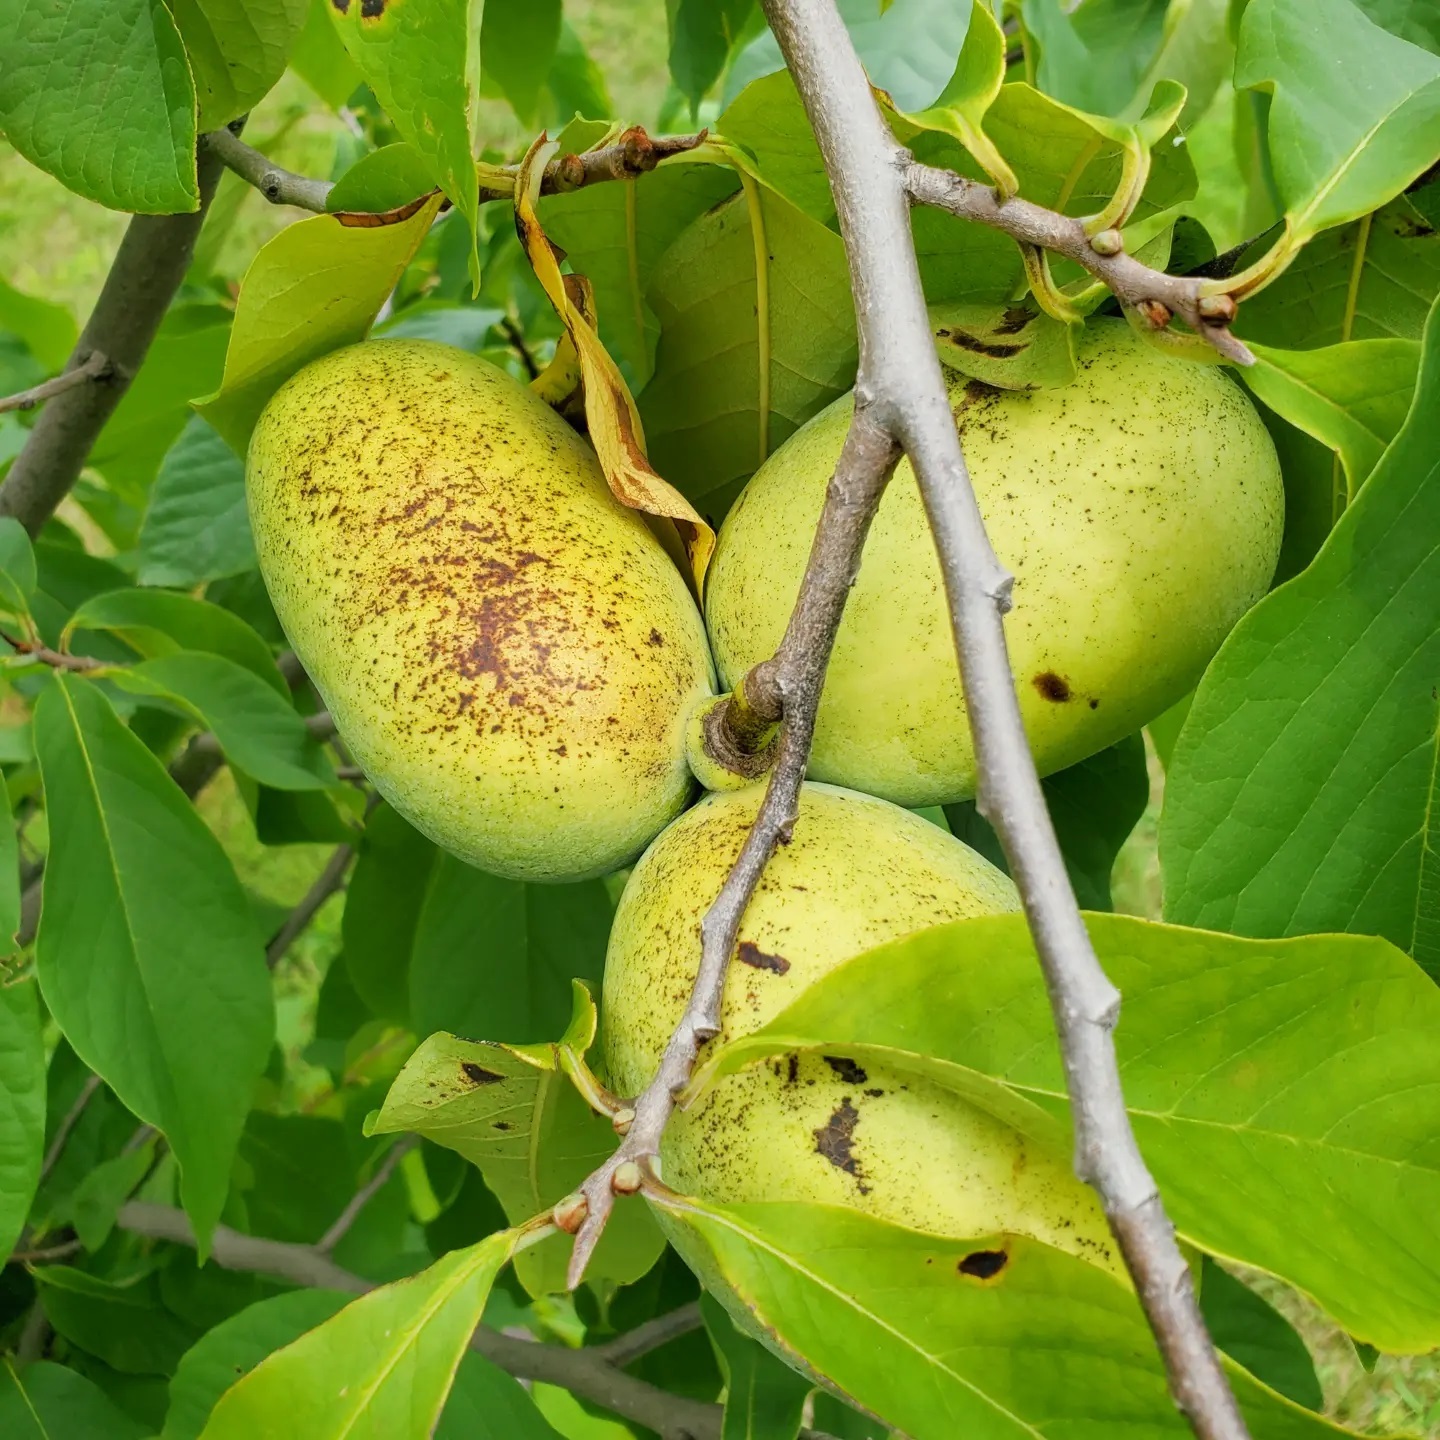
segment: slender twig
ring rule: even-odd
[[[675,1395],[629,1374],[604,1356],[604,1347],[573,1348],[512,1337],[482,1324],[471,1339],[471,1347],[513,1376],[563,1387],[573,1394],[646,1427],[668,1440],[721,1440],[723,1407]],[[211,1259],[224,1269],[268,1275],[299,1286],[362,1294],[376,1287],[370,1282],[341,1267],[315,1247],[248,1236],[220,1224],[213,1233]],[[186,1215],[174,1207],[131,1201],[119,1208],[117,1228],[133,1234],[194,1247],[196,1238]],[[802,1429],[799,1440],[830,1440],[821,1432]]]
[[[0,487],[0,515],[17,517],[33,535],[37,533],[75,483],[102,428],[115,410],[143,362],[164,315],[183,278],[222,167],[220,161],[202,146],[196,159],[200,204],[194,213],[166,216],[135,216],[127,228],[98,299],[66,369],[79,370],[97,352],[108,358],[110,373],[105,384],[76,385],[53,397],[45,406]]]
[[[610,144],[580,155],[560,154],[546,166],[541,194],[565,193],[594,183],[638,177],[654,169],[664,158],[698,148],[708,132],[672,137],[650,137],[642,127],[631,127]],[[202,146],[272,202],[324,214],[333,183],[306,177],[279,166],[228,130],[218,130],[202,136]],[[482,201],[513,196],[518,165],[482,167],[478,175]]]
[[[861,549],[881,495],[900,453],[893,440],[870,419],[863,382],[857,389],[857,412],[831,480],[796,605],[777,655],[746,677],[736,703],[784,715],[778,755],[761,808],[719,893],[701,921],[702,957],[691,998],[648,1087],[632,1104],[633,1117],[618,1149],[581,1187],[584,1205],[567,1202],[568,1229],[580,1222],[567,1276],[571,1289],[578,1285],[619,1193],[632,1193],[650,1172],[678,1095],[690,1078],[700,1045],[719,1032],[724,984],[742,916],[776,845],[788,837],[795,820],[825,671],[848,593],[858,572]]]
[[[317,1253],[328,1256],[346,1235],[368,1203],[388,1182],[402,1159],[419,1144],[418,1136],[404,1136],[390,1147],[371,1177],[351,1199],[339,1216],[314,1246]]]
[[[93,657],[73,655],[53,649],[40,643],[32,643],[10,639],[9,643],[13,646],[17,654],[27,660],[46,665],[53,669],[74,673],[92,672],[106,668],[107,663]]]
[[[77,386],[105,379],[110,375],[110,361],[97,350],[77,366],[27,389],[0,399],[0,413],[31,409],[43,402]]]
[[[33,1303],[24,1323],[16,1348],[16,1360],[22,1364],[30,1364],[44,1357],[53,1333],[41,1299],[37,1297]]]
[[[43,1183],[58,1162],[71,1133],[83,1114],[86,1108],[103,1083],[99,1076],[92,1074],[85,1081],[70,1108],[61,1120],[42,1161],[39,1182]]]
[[[916,167],[885,126],[834,0],[762,0],[806,110],[830,179],[850,269],[861,343],[862,373],[875,414],[905,448],[919,481],[944,575],[979,772],[979,809],[997,830],[1021,896],[1048,986],[1072,1103],[1076,1172],[1098,1192],[1162,1354],[1175,1399],[1201,1440],[1243,1440],[1247,1432],[1200,1315],[1189,1272],[1130,1127],[1112,1041],[1121,999],[1096,960],[1061,857],[1023,729],[1002,627],[1012,581],[990,548],[968,473],[933,345],[909,224],[908,201],[914,191],[957,194],[948,176]]]
[[[294,942],[308,927],[325,902],[343,886],[348,869],[354,857],[354,848],[348,844],[340,844],[306,893],[286,918],[266,947],[266,964],[272,969],[279,963]]]
[[[201,144],[218,158],[225,166],[256,189],[271,203],[324,213],[329,193],[334,183],[310,178],[285,169],[271,162],[263,153],[247,144],[228,128],[205,133]]]
[[[50,1263],[69,1258],[84,1248],[82,1241],[76,1238],[52,1246],[29,1250],[16,1250],[8,1257],[10,1262],[29,1263]]]
[[[1124,307],[1150,328],[1161,331],[1177,314],[1224,357],[1240,365],[1253,365],[1253,354],[1227,328],[1237,308],[1229,296],[1207,295],[1208,277],[1175,276],[1151,268],[1121,250],[1107,255],[1097,248],[1080,219],[1059,214],[1017,196],[1003,199],[995,189],[947,170],[916,163],[890,139],[889,144],[896,164],[901,166],[904,187],[914,201],[945,210],[961,218],[1001,230],[1013,238],[1074,260],[1108,287]],[[1104,232],[1094,240],[1115,236],[1116,232]]]
[[[654,1318],[595,1348],[595,1352],[611,1365],[623,1368],[655,1350],[686,1334],[700,1328],[704,1322],[699,1301],[688,1304]]]

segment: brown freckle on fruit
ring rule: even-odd
[[[1090,709],[1094,710],[1099,708],[1100,702],[1098,698],[1091,698],[1088,703]]]
[[[764,970],[779,975],[784,975],[791,967],[791,962],[783,956],[764,952],[752,941],[741,941],[737,948],[737,957],[740,962],[759,970]]]
[[[828,1067],[845,1083],[862,1086],[868,1081],[868,1074],[859,1064],[846,1057],[826,1055],[821,1057]]]
[[[1072,690],[1067,680],[1053,671],[1047,671],[1035,675],[1031,682],[1042,697],[1054,703],[1067,703],[1072,697]]]
[[[787,1058],[787,1083],[792,1084],[797,1083],[798,1079],[799,1060],[797,1054],[792,1053]]]
[[[652,627],[646,644],[655,647],[663,646],[665,642],[662,634],[656,629]]]
[[[865,1090],[866,1096],[873,1098],[880,1098],[884,1096],[885,1092],[882,1088],[870,1088]]]
[[[468,1080],[474,1085],[489,1085],[503,1080],[504,1076],[499,1073],[487,1069],[473,1062],[462,1060],[460,1068]]]
[[[978,1280],[987,1281],[994,1279],[1005,1269],[1009,1258],[1007,1252],[983,1250],[970,1253],[959,1261],[957,1267],[959,1273]]]
[[[871,1188],[864,1182],[862,1166],[853,1152],[854,1135],[860,1116],[847,1096],[833,1112],[825,1125],[813,1131],[816,1152],[831,1164],[854,1178],[860,1195],[868,1194]]]

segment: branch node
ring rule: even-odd
[[[1205,294],[1199,297],[1196,307],[1199,316],[1205,324],[1226,325],[1234,321],[1239,308],[1233,297],[1227,294]]]
[[[632,1195],[640,1190],[644,1182],[644,1175],[639,1164],[633,1160],[623,1160],[615,1169],[611,1177],[611,1188],[616,1195]]]
[[[570,1235],[576,1235],[588,1214],[589,1206],[586,1198],[581,1192],[575,1192],[561,1199],[553,1208],[551,1219],[558,1230]]]
[[[1139,299],[1133,307],[1147,326],[1156,331],[1166,329],[1174,315],[1169,307],[1160,300],[1151,297]]]
[[[634,1109],[629,1107],[623,1107],[612,1114],[612,1125],[616,1133],[623,1136],[628,1133],[636,1118]]]
[[[1116,227],[1102,230],[1090,238],[1090,247],[1100,255],[1108,257],[1124,253],[1125,245],[1123,233]]]

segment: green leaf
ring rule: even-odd
[[[325,199],[328,212],[368,212],[381,213],[398,209],[435,188],[427,163],[418,150],[405,142],[384,146],[363,156],[340,177]]]
[[[166,454],[190,419],[189,398],[219,384],[231,328],[231,313],[216,305],[178,306],[169,312],[148,352],[138,374],[98,438],[88,462],[103,473],[112,488],[140,509]]]
[[[1137,734],[1082,762],[1043,779],[1042,788],[1070,880],[1081,908],[1097,911],[1112,910],[1110,882],[1117,855],[1147,807],[1149,783],[1143,739]],[[995,833],[971,801],[943,807],[952,832],[1007,873],[1009,865]]]
[[[21,923],[21,905],[20,864],[18,831],[14,820],[8,786],[0,775],[0,959],[13,952],[15,938]],[[28,763],[33,757],[29,725],[25,724],[10,732],[12,758],[17,750],[21,751],[18,763]],[[0,764],[5,762],[0,752]],[[0,740],[5,736],[0,729]],[[0,981],[4,971],[0,970]]]
[[[332,1318],[352,1297],[328,1290],[300,1290],[259,1301],[212,1328],[182,1357],[169,1386],[170,1402],[160,1440],[198,1440],[214,1407],[223,1393],[272,1353]]]
[[[750,1336],[739,1331],[722,1306],[711,1295],[703,1295],[701,1302],[707,1331],[714,1346],[726,1384],[725,1406],[721,1440],[795,1440],[801,1426],[804,1406],[813,1384],[782,1362]]]
[[[560,36],[563,0],[485,0],[480,32],[480,55],[483,75],[498,84],[523,124],[533,124],[541,90],[551,69]]]
[[[1406,339],[1355,340],[1317,349],[1282,350],[1249,342],[1258,362],[1244,372],[1246,381],[1258,398],[1295,426],[1335,450],[1344,472],[1336,496],[1336,514],[1358,491],[1405,420],[1414,391],[1421,350],[1420,342]]]
[[[246,504],[243,463],[225,441],[202,419],[195,415],[165,456],[153,486],[139,537],[139,579],[142,584],[186,588],[245,572],[257,564]]]
[[[435,1440],[562,1440],[561,1436],[542,1416],[531,1397],[519,1382],[473,1349],[462,1357],[449,1398],[435,1433]]]
[[[290,703],[250,671],[222,656],[195,651],[177,651],[115,673],[113,679],[125,689],[174,699],[216,736],[228,761],[262,784],[281,790],[315,790],[338,784],[337,776],[322,746]]]
[[[194,404],[239,455],[244,453],[253,424],[272,395],[292,374],[326,353],[362,339],[424,237],[440,203],[438,195],[405,220],[381,226],[348,226],[334,216],[319,216],[289,225],[259,251],[244,278],[219,392]]]
[[[1415,45],[1421,46],[1440,55],[1440,14],[1428,0],[1355,0],[1356,4],[1377,24]]]
[[[331,109],[337,111],[344,107],[363,80],[359,69],[349,55],[331,18],[332,0],[309,0],[309,9],[305,23],[291,50],[290,66]]]
[[[7,1356],[0,1364],[0,1431],[10,1440],[144,1440],[150,1428],[119,1409],[95,1383],[72,1369],[44,1360],[17,1368]]]
[[[835,207],[828,180],[805,110],[788,70],[781,70],[751,82],[729,105],[716,122],[715,130],[751,157],[756,172],[764,182],[812,218],[830,226],[835,220]]]
[[[23,525],[12,516],[0,517],[0,607],[17,616],[26,616],[29,612],[29,601],[35,590],[37,581],[35,556],[30,538]]]
[[[705,1269],[721,1274],[760,1327],[853,1400],[918,1440],[963,1436],[979,1440],[1110,1440],[1121,1432],[1181,1440],[1190,1430],[1170,1397],[1158,1355],[1133,1292],[1116,1278],[1083,1260],[1020,1235],[951,1239],[894,1226],[848,1208],[788,1202],[721,1207],[662,1192],[651,1201],[683,1235],[690,1254],[702,1250]],[[1229,1376],[1252,1432],[1269,1440],[1320,1440],[1349,1433],[1286,1402],[1236,1368]]]
[[[669,45],[668,62],[671,76],[680,93],[689,101],[693,114],[720,75],[731,51],[741,36],[755,7],[755,0],[666,0]]]
[[[72,1223],[85,1249],[93,1253],[99,1250],[112,1231],[120,1205],[126,1201],[145,1177],[155,1160],[156,1145],[153,1134],[143,1143],[103,1162],[88,1172],[75,1192],[72,1214]]]
[[[1287,1321],[1269,1303],[1208,1256],[1204,1258],[1200,1295],[1201,1310],[1214,1343],[1266,1384],[1305,1408],[1318,1411],[1323,1408],[1324,1398],[1314,1365],[1303,1341]]]
[[[1420,340],[1430,308],[1440,290],[1440,236],[1404,196],[1348,225],[1334,227],[1313,238],[1279,278],[1243,303],[1235,328],[1246,340],[1286,349],[1313,349],[1353,340],[1386,339]]]
[[[215,130],[244,114],[271,89],[285,71],[289,49],[305,23],[309,8],[308,0],[170,0],[188,56],[198,98],[200,131]]]
[[[650,378],[660,326],[645,296],[660,259],[685,227],[737,188],[734,173],[721,166],[697,163],[668,164],[632,182],[588,186],[569,194],[542,198],[537,211],[548,236],[566,252],[572,270],[589,278],[594,289],[600,337],[637,392]]]
[[[592,1112],[561,1068],[559,1046],[508,1046],[471,1042],[443,1033],[430,1036],[413,1054],[391,1088],[371,1133],[413,1132],[453,1150],[478,1167],[513,1225],[544,1213],[571,1192],[615,1149],[616,1137],[608,1121]],[[644,1207],[620,1204],[609,1223],[588,1273],[592,1276],[629,1284],[650,1269],[664,1245]],[[532,1295],[562,1289],[569,1252],[568,1237],[556,1236],[517,1256],[516,1272]],[[589,1012],[589,1034],[580,1033],[573,1048],[580,1051],[593,1035],[593,1003]]]
[[[47,1318],[60,1336],[125,1375],[166,1375],[173,1371],[181,1356],[195,1340],[194,1330],[163,1306],[156,1275],[149,1273],[118,1284],[65,1265],[46,1265],[35,1272]]]
[[[78,334],[74,319],[66,306],[22,293],[0,277],[0,328],[18,336],[46,371],[60,371],[74,348]]]
[[[931,307],[930,318],[942,364],[953,370],[999,388],[1025,390],[1063,386],[1075,378],[1075,326],[1064,324],[1027,305],[980,305],[954,304]]]
[[[1168,919],[1257,936],[1350,930],[1385,935],[1440,977],[1440,870],[1436,833],[1437,677],[1440,673],[1440,635],[1432,621],[1440,602],[1440,449],[1433,417],[1440,398],[1440,314],[1432,311],[1414,403],[1404,426],[1307,571],[1265,598],[1233,631],[1203,678],[1171,764],[1159,834]]]
[[[1436,137],[1440,113],[1440,58],[1399,39],[1368,20],[1350,0],[1251,0],[1241,23],[1235,78],[1237,88],[1256,88],[1270,93],[1269,148],[1277,186],[1286,210],[1286,250],[1296,249],[1314,234],[1368,213],[1392,198],[1433,162],[1440,150]],[[1332,73],[1336,56],[1344,56],[1344,84],[1325,83],[1317,78]]]
[[[253,673],[287,701],[290,693],[267,645],[258,633],[232,612],[206,601],[172,591],[131,588],[102,593],[81,603],[68,620],[67,635],[82,630],[114,632],[147,659],[172,654],[180,650],[194,650],[219,655]]]
[[[35,983],[29,980],[0,984],[0,1252],[8,1256],[22,1230],[38,1185],[46,1126],[46,1066]]]
[[[231,1159],[274,1035],[274,1017],[269,982],[252,912],[226,855],[156,759],[119,721],[102,695],[90,685],[59,674],[42,694],[35,712],[36,745],[52,827],[35,961],[46,1005],[75,1049],[137,1116],[163,1131],[181,1167],[181,1197],[204,1250],[228,1191]]]
[[[398,132],[427,159],[434,183],[442,187],[474,235],[477,227],[478,177],[472,153],[472,79],[478,71],[479,26],[475,23],[475,0],[430,0],[421,6],[394,0],[348,0],[344,7],[333,3],[329,11],[348,51]],[[478,286],[478,258],[471,248],[471,274]]]
[[[1108,915],[1091,915],[1086,922],[1103,967],[1124,996],[1123,1022],[1115,1031],[1121,1078],[1136,1135],[1180,1234],[1200,1248],[1280,1275],[1311,1295],[1352,1332],[1391,1350],[1424,1350],[1440,1336],[1440,1260],[1424,1238],[1440,1203],[1440,1167],[1432,1141],[1440,1123],[1440,993],[1414,964],[1385,942],[1371,937],[1313,936],[1287,941],[1253,941]],[[924,1074],[1065,1154],[1069,1125],[1068,1098],[1041,973],[1022,916],[965,921],[919,933],[844,964],[755,1034],[733,1042],[706,1063],[721,1074],[768,1054],[824,1045]]]
[[[397,1436],[428,1435],[436,1424],[467,1342],[480,1319],[494,1278],[513,1253],[519,1237],[509,1230],[446,1256],[421,1274],[381,1288],[354,1301],[328,1321],[264,1359],[221,1397],[202,1433],[202,1440],[254,1440],[254,1436],[281,1429],[296,1440],[394,1440]]]
[[[662,328],[653,377],[639,398],[652,464],[690,498],[720,512],[769,452],[853,383],[857,346],[847,269],[839,237],[767,188],[747,179],[745,192],[721,203],[690,225],[670,247],[657,267],[647,296]]]
[[[609,95],[603,71],[589,55],[580,38],[568,21],[563,20],[553,62],[546,82],[557,118],[578,115],[595,119],[608,118],[614,115],[614,106]]]
[[[1024,0],[1022,12],[1030,40],[1038,52],[1037,81],[1039,88],[1063,103],[1101,115],[1121,115],[1130,107],[1165,35],[1168,0],[1091,0],[1079,6],[1060,5],[1059,0]]]
[[[0,72],[0,127],[16,150],[78,194],[114,209],[160,214],[198,210],[195,91],[181,36],[163,0],[74,0],[59,6],[47,0],[5,0],[0,17],[6,39],[6,64]]]

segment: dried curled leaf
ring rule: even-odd
[[[521,166],[515,193],[516,228],[535,273],[565,327],[569,348],[580,368],[588,433],[613,494],[624,504],[655,519],[657,532],[691,575],[699,593],[715,542],[714,531],[684,497],[653,469],[646,458],[642,426],[635,403],[617,366],[601,342],[592,318],[586,314],[588,293],[583,285],[567,285],[556,251],[543,231],[535,210],[545,167],[559,146],[542,135],[530,148]]]

